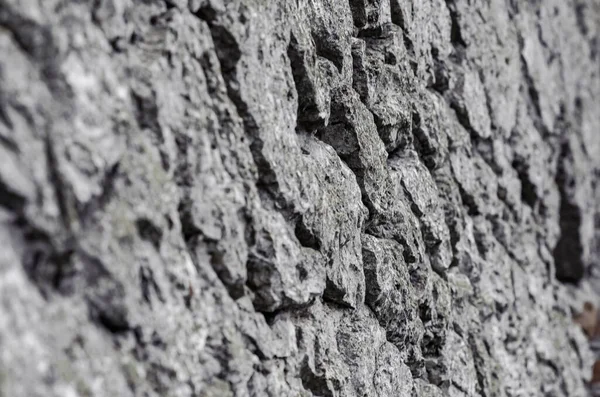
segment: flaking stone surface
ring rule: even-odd
[[[593,358],[583,332],[571,320],[586,299],[595,300],[600,270],[600,3],[596,0],[289,0],[0,0],[0,397],[172,396],[177,397],[397,397],[587,396]]]

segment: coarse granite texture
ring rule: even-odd
[[[174,396],[224,397],[587,396],[593,358],[583,332],[572,322],[572,314],[584,306],[580,285],[599,279],[600,239],[600,2],[591,0],[0,0],[0,397]]]

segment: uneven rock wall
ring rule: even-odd
[[[600,208],[598,177],[600,161],[600,2],[594,0],[89,0],[0,0],[0,396],[19,396],[272,396],[584,396],[593,360],[582,332],[570,320],[579,303],[568,286],[592,278],[600,249],[600,227],[593,222]]]

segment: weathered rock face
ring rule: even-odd
[[[582,332],[571,322],[572,310],[581,303],[568,286],[592,278],[600,249],[600,184],[600,6],[597,0],[487,1],[449,0],[0,0],[0,396],[291,396],[584,396],[593,361]]]

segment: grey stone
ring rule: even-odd
[[[0,396],[176,396],[321,397],[589,395],[598,388],[588,388],[594,357],[587,339],[571,318],[588,301],[598,305],[600,240],[600,144],[598,55],[600,51],[600,11],[595,0],[548,0],[543,2],[442,0],[261,1],[257,0],[166,0],[32,1],[0,0]]]

